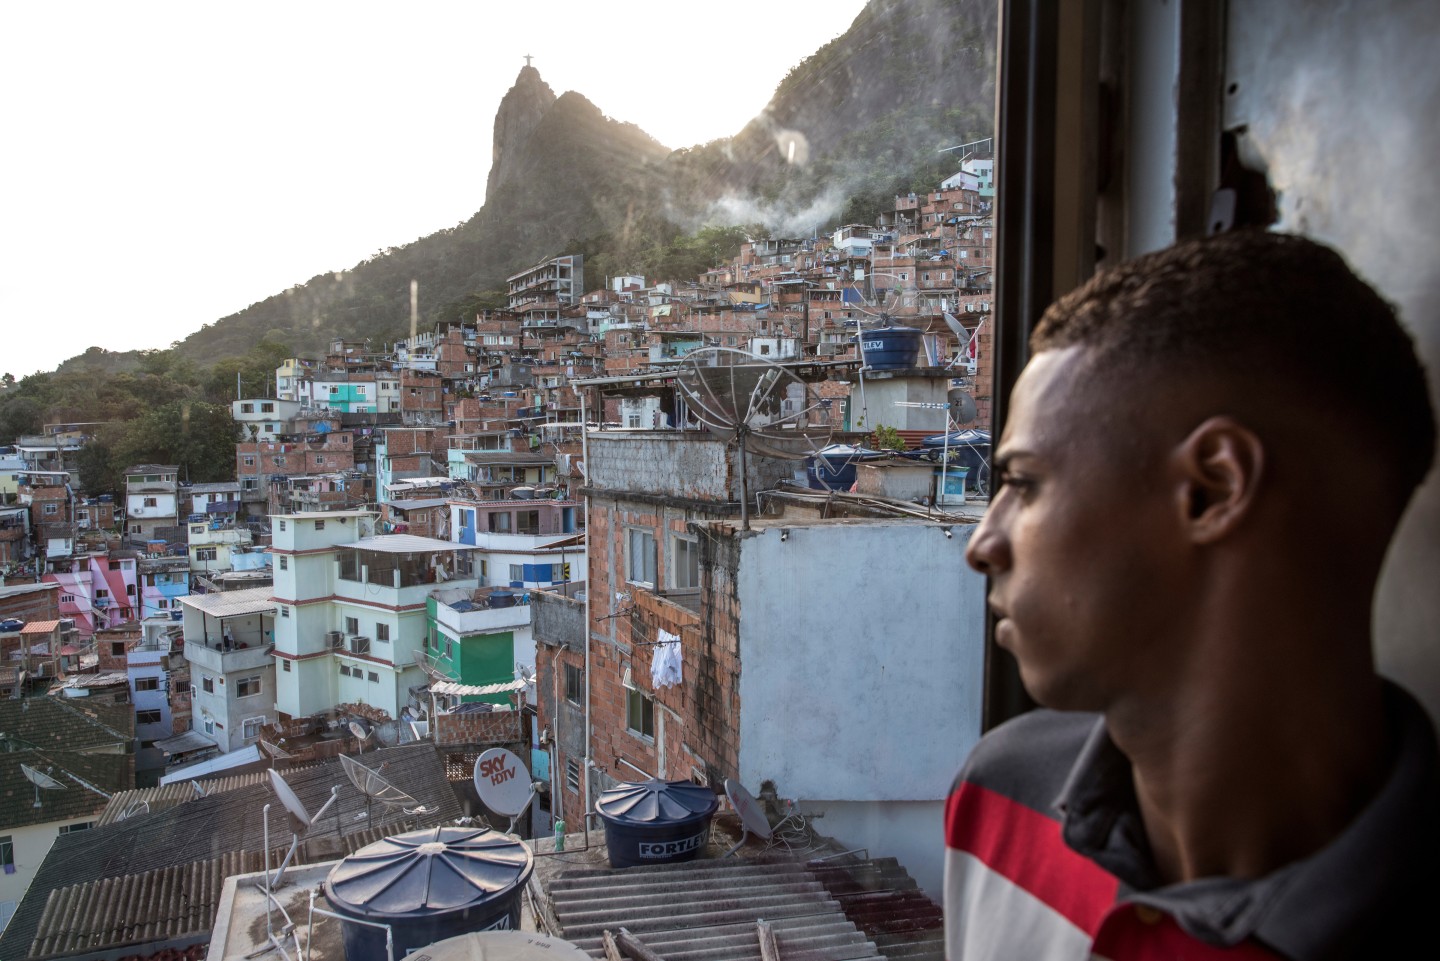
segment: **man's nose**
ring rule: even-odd
[[[1009,545],[1001,523],[992,503],[992,513],[987,513],[968,543],[965,554],[967,562],[974,570],[989,577],[1008,568],[1011,560]]]

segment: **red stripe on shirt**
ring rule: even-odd
[[[1060,822],[994,791],[967,782],[949,796],[946,809],[946,846],[968,853],[1030,893],[1093,937],[1107,910],[1114,905],[1119,880],[1092,861],[1069,848],[1061,838]]]
[[[1126,961],[1175,961],[1178,957],[1190,961],[1275,961],[1279,956],[1254,941],[1244,942],[1229,948],[1210,945],[1193,938],[1182,930],[1173,918],[1157,911],[1146,921],[1143,910],[1131,904],[1118,907],[1104,923],[1094,941],[1094,953],[1101,957]]]

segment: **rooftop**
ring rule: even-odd
[[[187,596],[178,599],[188,607],[192,607],[214,617],[233,617],[256,613],[274,613],[277,607],[271,587],[267,586],[242,590]]]
[[[355,542],[338,545],[340,547],[380,553],[397,554],[411,554],[416,553],[473,551],[475,547],[448,541],[406,534],[393,534],[364,538]]]

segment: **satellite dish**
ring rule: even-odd
[[[772,836],[772,828],[767,818],[757,801],[739,781],[733,778],[726,778],[724,784],[726,794],[740,818],[742,827],[742,837],[724,856],[730,856],[741,847],[752,833],[761,838],[767,840]]]
[[[272,789],[282,805],[290,816],[295,833],[300,833],[309,828],[313,822],[303,804],[279,772],[273,769],[268,772]]]
[[[116,817],[116,821],[122,821],[138,815],[145,814],[150,812],[150,806],[148,800],[139,800],[131,803],[121,814]]]
[[[276,761],[280,759],[292,759],[293,755],[278,745],[261,738],[258,743],[264,751],[272,757],[272,770]]]
[[[268,772],[271,787],[287,813],[292,830],[292,843],[289,850],[279,866],[273,879],[266,877],[267,885],[278,886],[299,845],[301,834],[322,817],[328,808],[338,800],[339,787],[332,787],[329,799],[312,818],[301,801],[279,772],[272,768]]]
[[[32,807],[38,809],[42,807],[40,796],[40,790],[67,790],[66,785],[46,773],[21,762],[20,767],[23,774],[35,787],[35,798]]]
[[[703,348],[687,353],[685,365],[677,372],[676,381],[693,413],[704,425],[729,436],[739,451],[742,528],[749,530],[747,452],[783,459],[802,459],[829,445],[834,432],[827,410],[817,397],[812,400],[809,385],[789,369],[744,351],[730,348]]]
[[[356,739],[358,743],[357,752],[363,754],[363,749],[365,741],[370,737],[371,733],[363,724],[356,720],[350,720],[347,724],[347,728]]]
[[[429,814],[431,809],[421,804],[417,800],[388,781],[376,771],[345,755],[339,755],[341,765],[352,784],[366,799],[366,811],[364,815],[368,827],[370,823],[372,802],[378,802],[388,809],[402,809],[408,814]]]
[[[518,756],[506,749],[497,747],[486,750],[476,759],[473,780],[481,801],[492,810],[511,819],[510,830],[513,830],[514,822],[527,808],[534,793],[534,789],[527,770]]]

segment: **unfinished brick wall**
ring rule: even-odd
[[[434,718],[434,737],[438,746],[480,745],[502,745],[522,740],[522,711],[514,710],[484,713],[440,714]]]

